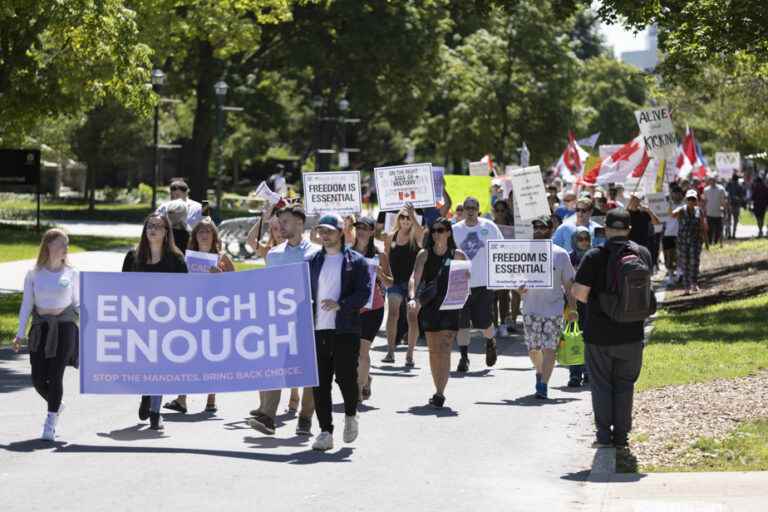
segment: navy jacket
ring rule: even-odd
[[[342,269],[340,277],[341,281],[341,293],[338,301],[340,308],[336,314],[336,324],[335,333],[345,333],[360,334],[361,330],[360,310],[366,305],[371,293],[371,283],[367,263],[362,255],[344,246],[342,250],[343,258]],[[319,276],[327,253],[324,248],[310,258],[310,277],[314,312],[316,318],[318,305],[317,298]]]

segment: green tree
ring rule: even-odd
[[[123,0],[101,0],[34,1],[12,0],[0,3],[0,112],[0,141],[7,145],[20,143],[26,133],[43,119],[63,114],[75,114],[100,102],[109,94],[137,111],[147,111],[151,102],[143,83],[148,81],[150,48],[139,41],[135,13],[125,6]]]

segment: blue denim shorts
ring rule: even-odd
[[[403,298],[408,296],[409,282],[405,282],[403,283],[395,283],[390,287],[387,288],[386,291],[388,295],[398,295]]]

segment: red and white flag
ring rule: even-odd
[[[621,147],[607,158],[601,159],[590,169],[586,171],[581,181],[585,185],[616,183],[624,183],[628,177],[638,178],[642,176],[651,159],[646,150],[641,135]]]
[[[686,133],[681,145],[678,148],[678,155],[676,161],[677,176],[683,179],[687,179],[692,176],[702,179],[708,175],[709,171],[707,164],[702,155],[700,147],[696,140],[692,129],[687,126]]]
[[[575,183],[577,179],[583,172],[585,162],[589,155],[576,141],[572,132],[569,130],[568,139],[568,144],[561,157],[555,166],[556,174],[560,176],[565,183]]]

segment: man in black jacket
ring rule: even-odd
[[[371,293],[371,283],[367,263],[362,255],[345,247],[343,233],[343,219],[337,215],[324,215],[318,222],[317,230],[323,247],[310,259],[310,271],[315,323],[315,337],[318,367],[319,385],[314,388],[315,409],[321,431],[312,448],[321,451],[333,449],[332,399],[331,394],[334,375],[343,395],[345,412],[344,442],[354,442],[358,434],[358,419],[356,413],[359,394],[357,379],[357,368],[360,346],[360,309],[364,307]]]
[[[578,269],[572,291],[575,298],[586,305],[587,314],[584,324],[585,357],[590,376],[594,416],[597,430],[594,447],[627,446],[631,425],[634,385],[641,372],[644,335],[644,322],[618,322],[609,317],[600,306],[599,293],[608,291],[606,271],[611,249],[615,250],[617,245],[627,244],[631,226],[629,213],[622,208],[614,208],[607,213],[605,229],[608,240],[605,247],[591,249],[583,258]],[[638,245],[640,256],[649,268],[653,268],[649,251]]]

